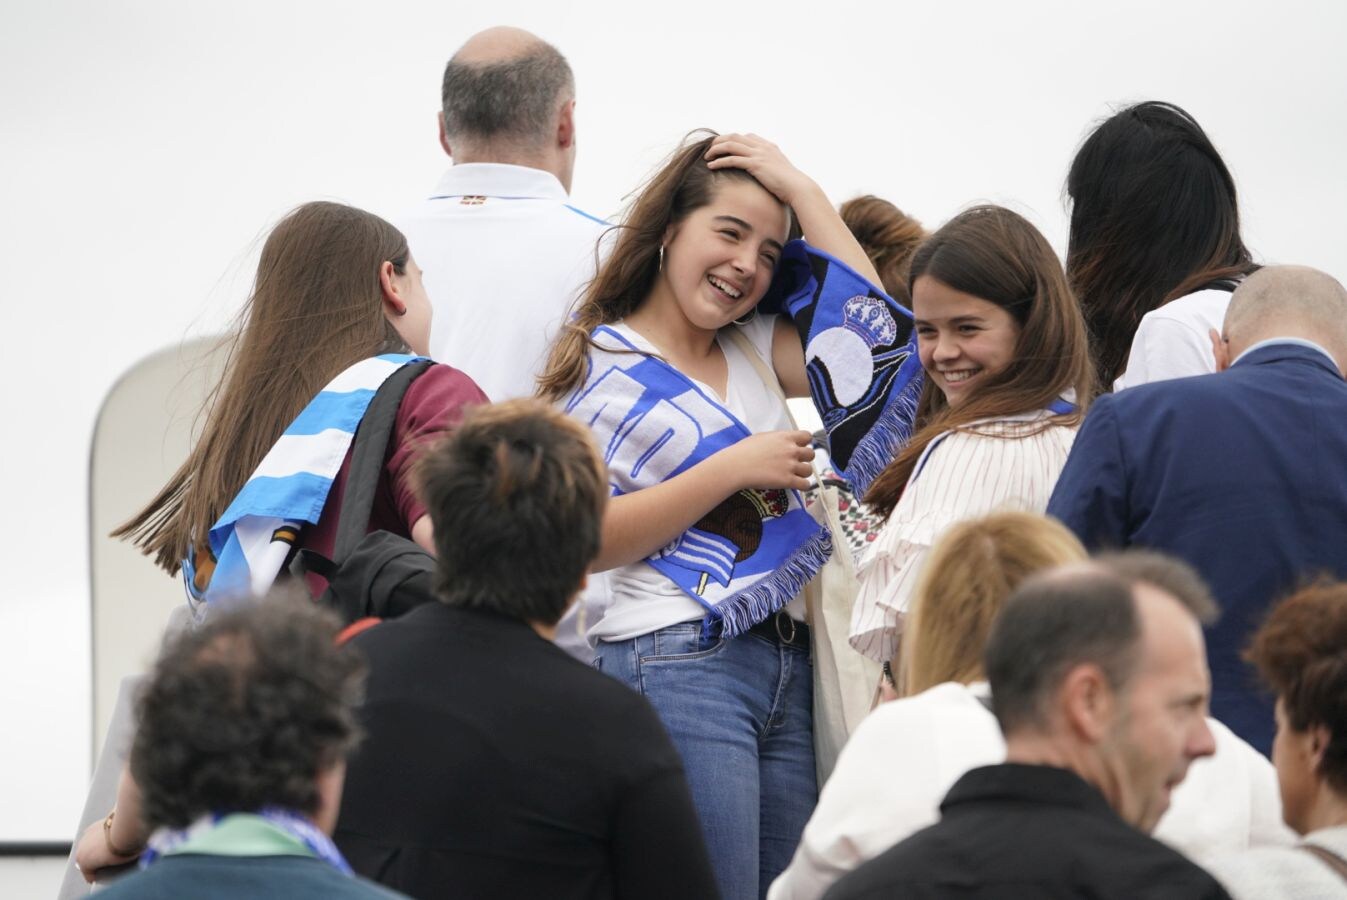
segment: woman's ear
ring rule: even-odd
[[[400,288],[395,277],[396,273],[391,261],[384,261],[379,268],[379,278],[385,312],[391,316],[401,317],[406,314],[407,308],[405,300],[402,298]]]

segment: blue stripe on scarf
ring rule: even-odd
[[[256,476],[248,481],[212,531],[212,538],[227,523],[231,523],[244,515],[300,520],[310,523],[317,523],[334,479],[307,472],[297,472],[283,477]]]
[[[369,404],[373,399],[375,390],[362,389],[343,393],[324,391],[319,393],[284,432],[286,436],[312,435],[333,429],[350,432],[354,432]]]

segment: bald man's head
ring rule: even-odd
[[[536,154],[549,152],[557,140],[559,121],[564,113],[566,130],[570,127],[569,107],[574,98],[573,74],[566,60],[554,47],[525,30],[509,27],[493,27],[471,37],[450,60],[445,69],[442,87],[442,138],[457,163],[463,157],[482,162],[521,162]]]
[[[1267,266],[1249,276],[1234,293],[1225,318],[1222,338],[1226,341],[1228,359],[1232,361],[1252,345],[1260,341],[1282,337],[1300,338],[1320,344],[1334,357],[1341,369],[1347,361],[1347,291],[1335,278],[1308,266]]]

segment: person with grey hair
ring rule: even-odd
[[[531,395],[546,349],[580,286],[594,274],[596,245],[607,224],[568,203],[576,153],[575,82],[569,63],[554,47],[520,28],[494,27],[473,36],[450,58],[443,75],[439,143],[453,163],[430,197],[398,220],[424,273],[424,282],[435,310],[430,353],[469,374],[493,401]]]
[[[1088,548],[1143,546],[1169,552],[1191,563],[1211,586],[1225,613],[1207,632],[1213,687],[1212,714],[1265,754],[1271,750],[1274,720],[1271,701],[1252,686],[1239,656],[1273,599],[1320,572],[1347,577],[1347,316],[1347,290],[1327,274],[1304,267],[1274,265],[1250,275],[1234,293],[1220,335],[1213,334],[1219,373],[1144,385],[1096,401],[1078,435],[1047,509],[1074,531]]]
[[[825,896],[829,900],[897,896],[916,898],[1014,897],[1183,898],[1227,898],[1216,880],[1177,851],[1149,836],[1193,760],[1213,754],[1215,747],[1205,716],[1209,687],[1201,624],[1216,612],[1208,592],[1188,567],[1152,553],[1133,553],[1067,566],[1030,578],[1011,594],[992,626],[983,658],[993,710],[1006,742],[1005,763],[974,768],[957,780],[941,804],[942,818],[839,880]]]
[[[532,395],[551,342],[581,287],[594,276],[600,239],[609,225],[569,203],[576,151],[575,78],[559,50],[525,30],[495,26],[470,37],[448,62],[443,77],[438,141],[453,163],[429,197],[396,220],[423,272],[423,282],[433,308],[429,355],[468,374],[493,402]],[[606,577],[595,576],[581,601],[559,626],[557,644],[586,663],[594,657],[578,623],[594,624],[607,606]]]

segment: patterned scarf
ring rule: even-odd
[[[772,286],[759,308],[765,313],[784,312],[794,321],[804,347],[811,395],[828,434],[831,463],[860,497],[910,438],[924,380],[911,313],[836,258],[797,239],[786,246]]]

